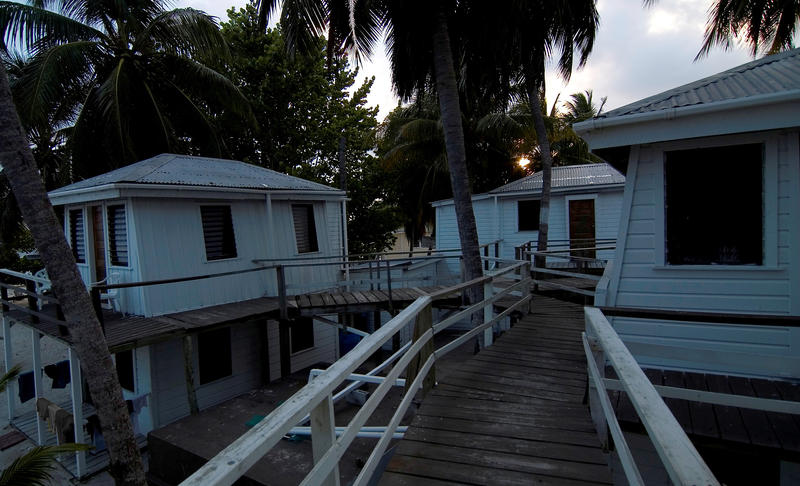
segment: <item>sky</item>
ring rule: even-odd
[[[597,5],[600,16],[600,25],[592,54],[584,67],[574,72],[568,85],[549,69],[547,77],[547,97],[549,105],[560,94],[559,103],[563,102],[571,94],[589,89],[593,90],[595,101],[607,95],[606,111],[725,70],[752,60],[748,50],[740,45],[726,52],[717,47],[706,57],[698,61],[693,61],[702,43],[706,20],[712,0],[660,0],[653,6],[645,8],[640,0],[598,0]],[[376,76],[368,101],[373,106],[379,106],[379,120],[397,106],[398,101],[392,91],[388,62],[382,50],[368,63],[361,67],[358,84],[367,76]],[[242,7],[248,0],[178,0],[175,6],[190,6],[207,12],[223,21],[227,19],[226,10],[232,6]]]

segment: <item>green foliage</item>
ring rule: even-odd
[[[253,6],[228,10],[229,20],[222,24],[222,34],[230,46],[231,59],[220,68],[250,101],[259,125],[254,128],[235,115],[224,113],[218,121],[224,142],[233,158],[333,186],[339,187],[339,141],[344,136],[348,194],[352,198],[348,203],[349,252],[381,251],[391,246],[393,240],[392,231],[400,224],[395,212],[382,195],[387,180],[372,152],[375,141],[377,108],[367,108],[366,99],[373,81],[368,80],[354,90],[356,72],[349,71],[346,57],[333,57],[326,63],[324,38],[315,38],[315,49],[289,54],[283,32],[280,28],[264,31],[260,25],[257,11]]]
[[[0,393],[5,392],[8,386],[11,382],[17,378],[22,368],[21,364],[15,365],[0,377]]]
[[[32,0],[29,5],[0,1],[0,31],[5,44],[27,51],[30,58],[12,82],[16,106],[26,130],[47,127],[54,133],[63,128],[62,123],[75,124],[69,138],[75,177],[91,176],[162,152],[191,151],[208,155],[221,155],[223,150],[208,113],[229,110],[248,117],[247,102],[227,79],[208,67],[207,63],[227,58],[227,48],[212,17],[191,8],[166,10],[167,1],[109,2],[102,0],[44,2]]]
[[[90,450],[91,445],[68,443],[55,446],[37,446],[15,460],[0,475],[0,486],[46,486],[50,484],[52,473],[57,467],[55,460],[61,454]]]

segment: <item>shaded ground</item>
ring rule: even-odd
[[[267,388],[256,390],[152,432],[149,437],[151,456],[151,473],[168,483],[176,483],[248,430],[246,423],[257,415],[266,415],[308,382],[307,370],[273,383]],[[285,439],[281,441],[246,474],[254,484],[284,485],[298,484],[313,466],[310,439],[296,437],[289,440]],[[348,484],[356,477],[378,439],[357,438],[348,449],[339,464],[341,484]],[[376,411],[367,421],[367,425],[387,425],[402,397],[403,388],[393,387]],[[437,378],[445,376],[473,354],[475,342],[471,341],[449,354],[437,364]],[[343,400],[335,405],[336,426],[345,426],[360,408]],[[413,416],[416,405],[412,405],[401,424],[407,425]],[[449,342],[454,336],[439,335],[436,340],[442,343]],[[374,360],[360,371],[366,372],[380,361]],[[371,391],[378,385],[364,386],[364,390]]]

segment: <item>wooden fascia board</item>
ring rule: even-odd
[[[755,99],[748,102],[732,103],[721,102],[707,105],[699,105],[655,112],[623,116],[616,119],[605,119],[592,120],[576,125],[576,130],[587,142],[592,150],[606,148],[693,138],[800,127],[800,99],[800,94],[795,94],[794,99],[788,96],[769,99]]]

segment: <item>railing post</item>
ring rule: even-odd
[[[38,311],[38,300],[35,294],[35,282],[30,280],[26,280],[26,290],[27,290],[35,295],[28,294],[27,300],[28,304],[28,308],[34,311]],[[39,322],[39,317],[31,313],[30,317],[31,321],[34,324]]]
[[[588,379],[587,397],[589,404],[591,417],[604,451],[608,451],[609,446],[608,433],[608,425],[600,401],[598,386],[593,380],[589,372]],[[586,321],[585,330],[587,339],[592,353],[591,357],[587,356],[587,359],[593,359],[596,365],[601,379],[605,377],[605,354],[597,339],[593,334],[591,326]]]
[[[527,281],[527,283],[523,285],[523,297],[531,296],[532,288],[531,264],[527,262],[520,268],[521,274],[520,276],[522,281]],[[532,298],[528,303],[528,309],[527,313],[530,314],[532,305]]]
[[[406,386],[409,386],[416,378],[420,370],[425,363],[434,351],[434,344],[432,338],[421,348],[417,356],[411,359],[407,368],[406,379]],[[412,344],[421,338],[428,330],[432,330],[433,325],[432,310],[432,304],[430,301],[417,315],[414,327]],[[435,383],[435,367],[432,366],[427,376],[423,381],[423,397],[430,391]]]
[[[387,289],[389,300],[388,304],[389,304],[390,313],[394,316],[393,298],[392,294],[391,273],[391,264],[390,260],[387,260]]]
[[[492,297],[494,293],[493,281],[491,279],[484,283],[483,300],[485,302]],[[484,331],[483,338],[484,336],[484,347],[490,347],[493,343],[493,326],[489,326]],[[485,325],[493,319],[493,304],[485,304],[483,309],[484,313],[484,317],[483,321]]]
[[[105,332],[104,323],[104,319],[102,310],[101,303],[100,289],[96,287],[91,287],[91,294],[92,302],[97,318],[101,325],[101,329]]]
[[[499,259],[499,240],[494,243],[494,258]],[[495,260],[494,265],[494,269],[498,268],[498,262],[499,260]]]
[[[32,362],[34,383],[34,394],[37,400],[43,396],[42,375],[41,343],[41,335],[37,329],[31,329]],[[37,436],[37,444],[41,446],[45,444],[44,427],[44,421],[39,417],[37,412],[36,420]]]
[[[83,424],[83,385],[80,361],[74,349],[70,347],[68,350],[69,366],[71,379],[70,388],[71,399],[73,404],[73,417],[75,425],[74,430],[74,441],[77,443],[84,443],[83,427],[77,424]],[[79,479],[87,473],[86,456],[86,451],[79,451],[75,453],[76,455],[76,474]]]
[[[278,290],[279,303],[280,309],[280,319],[284,320],[288,318],[288,308],[286,291],[285,270],[283,266],[279,264],[275,266]]]
[[[310,415],[310,421],[313,457],[314,464],[317,464],[333,445],[336,440],[335,429],[334,412],[332,398],[329,393],[318,405],[311,410]],[[335,465],[332,470],[325,479],[320,484],[324,486],[339,486],[339,476],[338,465]]]
[[[484,270],[488,271],[489,269],[489,259],[488,261],[489,253],[489,246],[487,245],[485,246],[484,247],[484,257],[486,258],[484,262]]]

